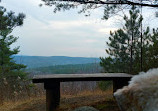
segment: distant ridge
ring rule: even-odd
[[[45,67],[57,65],[61,65],[76,64],[80,64],[95,63],[99,63],[100,61],[100,59],[99,58],[89,57],[76,57],[60,56],[25,56],[15,55],[17,56],[13,56],[13,57],[17,64],[18,63],[24,64],[28,66],[27,68],[30,68]]]

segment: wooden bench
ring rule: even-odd
[[[113,92],[114,92],[118,89],[123,87],[123,86],[127,85],[129,80],[131,79],[132,75],[127,74],[123,73],[99,73],[95,74],[58,74],[40,75],[35,75],[33,78],[33,83],[44,83],[44,87],[46,90],[46,109],[47,111],[51,111],[55,110],[58,105],[59,107],[60,99],[60,82],[81,81],[113,81]]]

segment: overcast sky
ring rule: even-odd
[[[92,16],[86,17],[82,14],[78,14],[76,10],[72,10],[63,12],[59,12],[55,14],[53,12],[53,8],[45,6],[39,7],[39,4],[42,2],[39,0],[3,0],[0,4],[9,10],[15,11],[17,15],[20,11],[26,14],[26,18],[22,27],[18,27],[14,30],[12,34],[19,37],[18,42],[11,47],[20,46],[20,51],[19,55],[42,56],[63,56],[86,57],[93,57],[108,56],[105,52],[105,48],[107,48],[106,43],[108,40],[110,30],[114,31],[115,30],[120,27],[121,28],[120,17],[116,16],[111,18],[107,21],[103,21],[100,19],[103,12],[103,10],[99,9],[93,11]],[[143,13],[145,16],[144,26],[149,25],[153,27],[157,27],[158,18],[154,18],[154,13],[156,9],[151,9],[147,8],[149,9],[144,9]]]

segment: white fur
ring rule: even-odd
[[[158,69],[152,69],[146,72],[147,73],[143,72],[139,73],[139,75],[134,76],[129,83],[129,85],[124,87],[124,88],[117,90],[114,94],[115,97],[120,107],[123,111],[158,111]]]

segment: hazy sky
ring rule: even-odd
[[[55,14],[53,12],[53,8],[45,6],[39,7],[39,4],[42,2],[39,0],[2,0],[1,5],[6,7],[8,11],[11,10],[17,13],[22,12],[27,15],[24,21],[24,25],[15,29],[13,33],[14,35],[19,37],[18,42],[11,47],[20,46],[20,55],[44,56],[65,56],[88,57],[94,57],[107,56],[105,52],[105,48],[107,48],[106,43],[108,40],[110,30],[113,31],[122,26],[119,20],[117,20],[121,18],[118,16],[111,18],[107,21],[103,21],[100,19],[103,12],[103,9],[94,10],[91,17],[86,17],[82,14],[78,14],[76,10],[67,11],[63,12],[59,12]],[[151,9],[147,8],[149,9],[144,9],[143,13],[146,18],[144,22],[145,26],[149,25],[157,28],[157,24],[158,18],[154,18],[154,13],[156,9]]]

